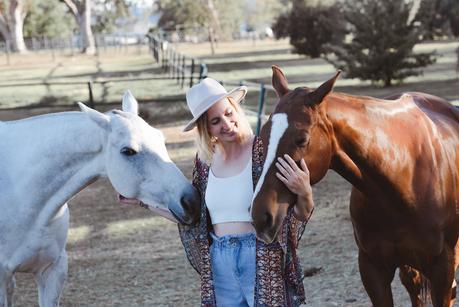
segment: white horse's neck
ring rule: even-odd
[[[103,161],[103,144],[107,136],[105,132],[101,129],[82,112],[65,112],[34,117],[18,121],[4,122],[0,126],[0,138],[2,145],[2,152],[0,152],[0,180],[2,195],[0,195],[0,208],[6,210],[8,206],[14,206],[25,213],[34,215],[44,222],[54,217],[62,205],[94,179],[104,174]],[[26,200],[19,203],[14,201],[18,199]]]

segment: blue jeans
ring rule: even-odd
[[[211,233],[213,240],[210,251],[214,288],[218,307],[237,306],[254,306],[254,295],[256,260],[256,237],[254,233],[241,234],[218,237],[215,234]]]

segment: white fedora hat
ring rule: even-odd
[[[193,118],[185,127],[182,131],[188,131],[194,128],[197,119],[209,109],[213,104],[226,97],[231,97],[235,102],[239,103],[245,96],[247,92],[247,87],[241,86],[228,92],[225,89],[218,81],[210,78],[206,78],[189,89],[186,94],[187,105],[193,116]]]

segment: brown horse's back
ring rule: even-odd
[[[412,96],[415,103],[427,116],[431,118],[432,112],[438,114],[448,117],[455,121],[459,123],[459,110],[454,106],[448,102],[444,99],[437,96],[431,95],[426,93],[418,92],[409,92],[408,95]],[[386,97],[386,99],[391,100],[395,100],[401,97],[403,93]]]

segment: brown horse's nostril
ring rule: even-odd
[[[266,212],[265,215],[265,221],[264,226],[265,224],[266,229],[271,229],[273,226],[273,219],[272,215],[268,212]]]

